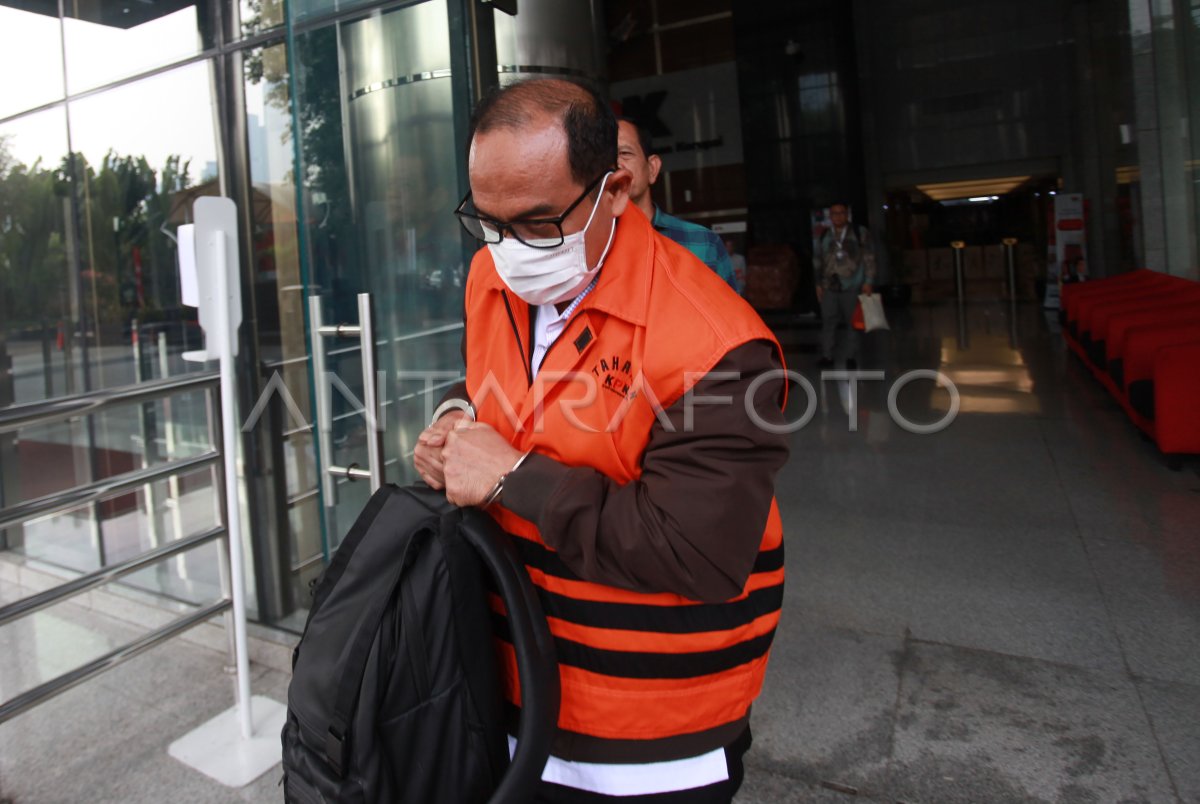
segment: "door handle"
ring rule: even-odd
[[[322,323],[320,296],[309,296],[310,334],[314,381],[317,385],[315,396],[317,407],[318,443],[320,454],[328,462],[322,473],[322,488],[327,507],[333,507],[336,477],[344,477],[352,482],[363,477],[369,478],[371,491],[377,491],[385,482],[382,433],[377,377],[373,313],[371,294],[361,293],[357,295],[358,325],[347,324],[327,325]],[[355,465],[348,467],[333,465],[332,422],[332,383],[326,382],[327,366],[324,340],[328,337],[356,338],[360,341],[364,396],[363,403],[368,433],[367,443],[368,467],[366,473]]]

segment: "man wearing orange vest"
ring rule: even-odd
[[[555,638],[563,690],[558,733],[537,800],[547,802],[653,801],[729,802],[741,783],[751,704],[759,693],[782,601],[784,545],[773,482],[788,453],[782,407],[785,386],[780,349],[772,334],[743,300],[687,250],[658,234],[629,200],[630,175],[617,167],[617,124],[607,104],[592,90],[570,82],[541,78],[516,84],[486,98],[474,114],[469,162],[470,192],[456,211],[465,228],[486,245],[474,257],[465,292],[466,384],[444,402],[419,440],[413,462],[423,478],[459,506],[483,506],[512,534],[538,592]],[[515,710],[521,703],[512,647],[500,634],[506,693]]]

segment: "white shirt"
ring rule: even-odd
[[[647,763],[613,764],[567,761],[553,756],[549,757],[541,777],[543,781],[609,796],[651,795],[698,788],[728,780],[728,766],[724,749],[719,748],[699,756],[677,760]],[[516,753],[516,739],[509,735],[510,758]]]
[[[540,305],[537,309],[534,336],[534,345],[531,361],[531,367],[534,377],[538,373],[545,356],[550,347],[562,333],[570,316],[573,312],[573,308],[569,308],[560,315],[553,304]]]
[[[599,274],[581,291],[561,314],[556,310],[556,305],[552,303],[538,306],[536,316],[534,332],[534,346],[531,358],[532,375],[536,376],[547,352],[564,330],[567,322],[575,310],[587,295],[593,290],[599,278]]]

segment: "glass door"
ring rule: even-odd
[[[305,319],[281,320],[281,327],[307,334],[320,494],[322,552],[326,558],[335,549],[372,492],[372,476],[401,485],[416,479],[410,463],[415,440],[445,388],[461,378],[462,297],[469,250],[452,212],[465,185],[459,132],[471,97],[451,75],[453,0],[429,1],[388,7],[322,24],[311,21],[314,10],[289,23],[289,50],[293,80],[293,125],[297,162],[301,269]]]

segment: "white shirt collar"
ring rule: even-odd
[[[550,347],[562,333],[568,321],[581,302],[594,288],[599,278],[599,273],[560,314],[554,303],[537,306],[533,339],[534,343],[531,362],[532,374],[536,376]]]

